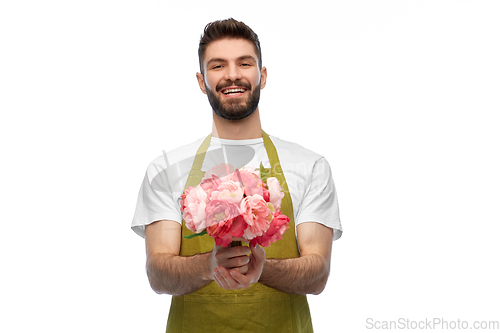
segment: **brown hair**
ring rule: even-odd
[[[207,24],[201,37],[200,40],[198,52],[200,68],[201,73],[203,74],[203,60],[206,48],[208,47],[209,43],[226,38],[246,39],[254,44],[255,49],[258,59],[259,68],[262,68],[262,59],[260,43],[257,34],[249,27],[245,24],[232,18],[216,21]]]

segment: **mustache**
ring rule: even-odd
[[[230,81],[226,83],[222,83],[217,85],[215,89],[218,93],[221,89],[228,87],[234,86],[238,86],[246,88],[247,90],[251,90],[251,85],[248,83],[237,80],[238,81]]]

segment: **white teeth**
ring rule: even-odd
[[[234,89],[226,89],[224,92],[224,94],[235,93],[241,93],[239,92],[244,93],[245,91],[245,90],[240,88],[236,88]]]

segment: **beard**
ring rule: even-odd
[[[257,108],[260,97],[260,82],[251,93],[246,102],[243,102],[238,99],[228,99],[222,103],[220,99],[216,96],[214,92],[205,85],[206,90],[209,102],[216,115],[227,120],[241,120],[253,114]],[[235,82],[234,85],[243,86],[249,91],[251,91],[251,87],[246,84],[242,84]],[[217,86],[215,91],[219,92],[223,88],[230,85],[226,85],[222,86]]]

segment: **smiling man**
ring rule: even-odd
[[[342,233],[335,190],[328,162],[321,156],[296,144],[268,135],[262,131],[258,106],[261,90],[266,86],[267,70],[263,67],[260,45],[257,35],[246,25],[233,19],[211,22],[206,27],[199,44],[200,72],[195,75],[201,91],[206,94],[213,111],[212,135],[164,154],[150,164],[140,191],[132,228],[146,240],[148,278],[154,291],[173,295],[166,332],[312,332],[312,324],[306,294],[320,294],[324,288],[329,275],[332,240],[338,239]],[[285,193],[280,209],[290,218],[290,227],[281,239],[265,249],[259,246],[217,246],[209,235],[184,240],[182,235],[188,233],[180,209],[180,199],[185,187],[199,184],[205,172],[229,160],[234,168],[257,167],[262,163],[282,183]]]
[[[202,66],[201,70],[204,74],[197,73],[198,82],[202,91],[208,95],[208,98],[214,112],[219,117],[228,120],[241,120],[251,115],[257,109],[260,97],[260,89],[264,88],[267,75],[266,67],[261,68],[255,52],[255,48],[250,41],[243,39],[223,39],[212,42],[209,48],[206,49],[204,57],[205,62]]]

